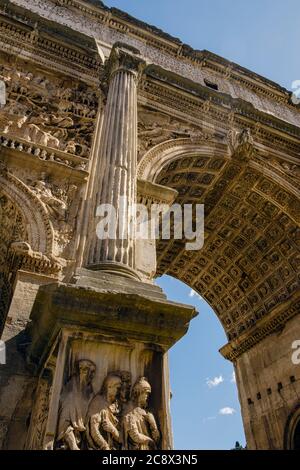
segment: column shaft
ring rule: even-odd
[[[89,267],[95,269],[128,271],[135,271],[135,259],[134,214],[131,210],[136,202],[136,172],[137,150],[137,84],[138,70],[142,60],[117,48],[112,51],[110,65],[113,70],[110,75],[109,87],[98,156],[99,161],[98,174],[95,180],[97,187],[95,202],[95,215],[99,204],[110,204],[116,213],[116,223],[109,238],[99,238],[99,233],[94,235],[91,242],[89,252]]]

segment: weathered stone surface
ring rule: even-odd
[[[189,322],[195,315],[195,308],[168,301],[162,294],[160,288],[134,281],[124,282],[122,277],[99,273],[100,277],[94,279],[94,283],[90,282],[90,278],[77,281],[77,285],[59,283],[44,286],[39,289],[31,315],[31,323],[29,327],[30,336],[32,339],[27,354],[30,362],[42,364],[44,359],[43,355],[51,348],[51,342],[64,324],[72,325],[79,330],[86,325],[90,328],[109,333],[116,330],[122,336],[160,345],[167,350],[186,332]],[[104,275],[104,282],[100,279]]]
[[[293,363],[292,358],[293,350],[292,345],[296,338],[300,338],[300,329],[299,318],[296,317],[286,323],[285,327],[269,336],[238,358],[235,364],[235,368],[239,387],[239,394],[243,411],[243,419],[249,447],[253,449],[282,449],[287,445],[286,438],[288,431],[288,419],[299,406],[299,394],[300,388],[298,371],[300,366]]]
[[[44,420],[43,429],[43,438],[38,445],[42,448],[65,448],[74,450],[88,448],[105,450],[123,448],[138,449],[171,448],[172,444],[168,403],[170,394],[165,363],[167,350],[186,333],[188,322],[196,315],[195,308],[167,301],[159,288],[133,280],[101,272],[95,273],[94,286],[91,281],[92,275],[84,279],[85,269],[77,273],[76,285],[54,284],[40,288],[31,314],[31,322],[27,330],[28,338],[27,359],[35,373],[44,375],[43,370],[52,369],[51,396],[47,406],[48,416],[38,411],[44,400],[39,397],[33,416],[38,417],[41,413]],[[152,413],[139,411],[139,407],[147,408],[147,401],[139,401],[134,384],[145,376],[144,385],[150,381],[146,388],[149,395],[152,389],[151,404],[159,421],[158,426]],[[104,392],[103,386],[110,377],[115,377],[115,391],[109,399],[109,388]],[[27,448],[34,448],[36,437],[36,426],[31,425]],[[128,389],[124,397],[118,395],[124,380]],[[88,380],[83,368],[91,375]],[[46,393],[42,389],[39,396]],[[117,407],[113,412],[111,406]],[[111,424],[106,426],[107,419]]]
[[[277,449],[293,447],[295,431],[300,420],[299,367],[291,362],[291,342],[299,340],[300,226],[300,146],[299,105],[292,104],[290,92],[260,76],[207,51],[196,51],[160,30],[96,1],[6,0],[1,3],[0,50],[0,78],[6,85],[6,104],[0,110],[0,324],[6,346],[7,364],[0,364],[0,445],[4,448],[169,448],[172,444],[169,405],[167,351],[187,330],[194,309],[167,301],[161,289],[154,285],[153,276],[168,273],[184,282],[208,300],[223,326],[229,341],[220,352],[235,365],[248,449]],[[150,210],[151,204],[205,204],[205,238],[202,250],[186,251],[185,240],[113,240],[103,244],[96,236],[97,217],[95,211],[98,203],[113,202],[117,207],[123,194],[132,202],[141,202]],[[127,214],[122,212],[118,221],[127,222]],[[137,436],[137,428],[143,433],[142,443]],[[90,411],[88,422],[82,416]]]

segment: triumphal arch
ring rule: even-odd
[[[271,81],[205,50],[198,51],[163,32],[97,0],[1,0],[0,45],[1,54],[0,165],[1,236],[0,253],[0,325],[2,334],[0,376],[0,442],[3,449],[172,449],[167,352],[185,333],[196,312],[193,307],[169,301],[153,280],[166,272],[190,286],[207,300],[223,325],[228,341],[219,352],[234,364],[248,449],[299,448],[300,420],[300,366],[295,349],[300,339],[300,107],[289,92]],[[187,250],[185,238],[137,239],[132,229],[125,238],[120,236],[104,238],[98,237],[99,205],[107,204],[119,209],[121,199],[129,204],[142,203],[149,209],[153,204],[204,204],[204,242],[201,249]],[[129,226],[129,214],[124,207],[117,211],[116,228]],[[135,226],[137,214],[130,213],[130,227]]]

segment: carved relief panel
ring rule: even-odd
[[[12,57],[3,55],[0,66],[0,80],[3,80],[6,86],[6,104],[0,111],[0,133],[7,136],[17,136],[27,141],[47,147],[60,150],[75,155],[88,158],[90,149],[98,103],[98,97],[96,91],[84,84],[76,80],[39,70],[22,61],[15,62]]]
[[[35,399],[33,409],[31,415],[30,427],[29,428],[26,445],[26,448],[32,450],[42,450],[45,431],[49,409],[49,401],[51,396],[52,390],[52,371],[47,369],[46,369],[40,378],[38,384],[35,394]]]
[[[40,436],[44,436],[43,448],[58,450],[147,450],[160,449],[165,443],[162,433],[161,422],[164,418],[162,407],[162,357],[159,351],[142,344],[100,340],[91,334],[83,334],[79,340],[78,333],[72,333],[68,336],[64,366],[61,362],[62,357],[57,357],[52,388],[54,400],[50,401],[48,410],[44,402],[44,389],[40,383],[37,393],[37,404],[32,419],[27,440],[29,449],[40,445]],[[55,408],[55,392],[60,389],[58,406]],[[59,370],[63,367],[62,382],[58,383]],[[44,415],[42,409],[47,415],[46,424],[40,416]],[[154,360],[157,365],[155,375],[153,371]]]
[[[141,159],[144,154],[153,147],[168,140],[183,138],[195,138],[201,135],[201,129],[189,122],[180,121],[180,120],[167,114],[152,110],[145,107],[140,107],[138,111],[138,158]]]
[[[27,236],[25,224],[22,215],[16,205],[0,190],[0,272],[0,333],[2,330],[5,322],[8,309],[11,300],[13,279],[9,271],[8,261],[9,255],[9,250],[12,243],[19,240],[27,240]]]

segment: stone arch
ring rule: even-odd
[[[45,207],[31,189],[15,176],[6,171],[0,174],[0,191],[15,204],[23,218],[28,239],[27,240],[33,250],[48,255],[52,255],[54,239],[54,234],[52,226],[49,220],[49,216]]]
[[[25,226],[25,221],[20,211],[8,196],[7,197],[0,189],[0,215],[1,227],[0,250],[0,332],[4,324],[11,299],[13,291],[13,281],[8,260],[11,243],[17,240],[28,240],[28,235]]]
[[[178,194],[176,203],[205,203],[205,244],[199,252],[186,251],[184,240],[157,240],[157,275],[168,274],[182,281],[197,292],[205,299],[217,316],[226,334],[228,341],[220,350],[222,355],[233,362],[238,386],[245,431],[249,448],[281,448],[286,421],[273,416],[287,416],[296,400],[288,389],[293,372],[289,368],[291,339],[300,332],[297,324],[300,307],[300,179],[289,171],[285,161],[279,161],[269,153],[264,153],[248,142],[248,150],[239,147],[230,151],[224,141],[202,139],[195,143],[188,139],[180,142],[176,139],[157,146],[144,155],[139,164],[139,178],[175,189]],[[281,404],[268,404],[269,394],[278,394],[282,387],[288,399]],[[263,399],[267,410],[267,418],[258,416],[259,399]],[[268,427],[274,427],[274,443],[269,440]],[[299,419],[294,425],[298,434]],[[274,352],[274,343],[278,351]]]
[[[249,339],[244,334],[254,329],[258,321],[274,314],[273,329],[298,312],[294,302],[299,302],[300,270],[300,189],[281,171],[256,152],[247,160],[240,159],[235,153],[231,157],[227,144],[214,138],[202,138],[195,142],[185,138],[162,143],[152,149],[141,159],[138,169],[138,177],[178,190],[177,203],[205,203],[205,245],[199,252],[185,251],[183,240],[160,240],[157,244],[157,255],[158,275],[169,274],[183,281],[202,295],[211,306],[221,321],[229,341],[245,337],[245,343],[240,348],[247,348],[269,333],[267,327]],[[233,359],[242,351],[230,347],[224,350],[226,357]]]
[[[205,134],[194,139],[185,138],[169,140],[159,144],[149,150],[141,159],[138,165],[137,174],[138,178],[154,182],[155,181],[160,170],[168,163],[176,159],[183,158],[188,155],[196,154],[199,155],[206,155],[208,154],[215,157],[220,157],[224,158],[226,154],[229,158],[228,147],[222,140],[222,138],[217,139],[211,135]]]
[[[4,326],[12,297],[13,293],[13,285],[16,272],[16,267],[12,267],[10,261],[10,247],[13,242],[23,241],[29,243],[33,251],[45,254],[52,254],[53,242],[53,231],[49,221],[46,210],[42,204],[32,191],[23,183],[17,178],[7,171],[0,173],[0,214],[1,228],[0,251],[0,333]]]
[[[288,418],[287,421],[284,434],[284,449],[291,450],[300,450],[300,404],[298,404]]]

